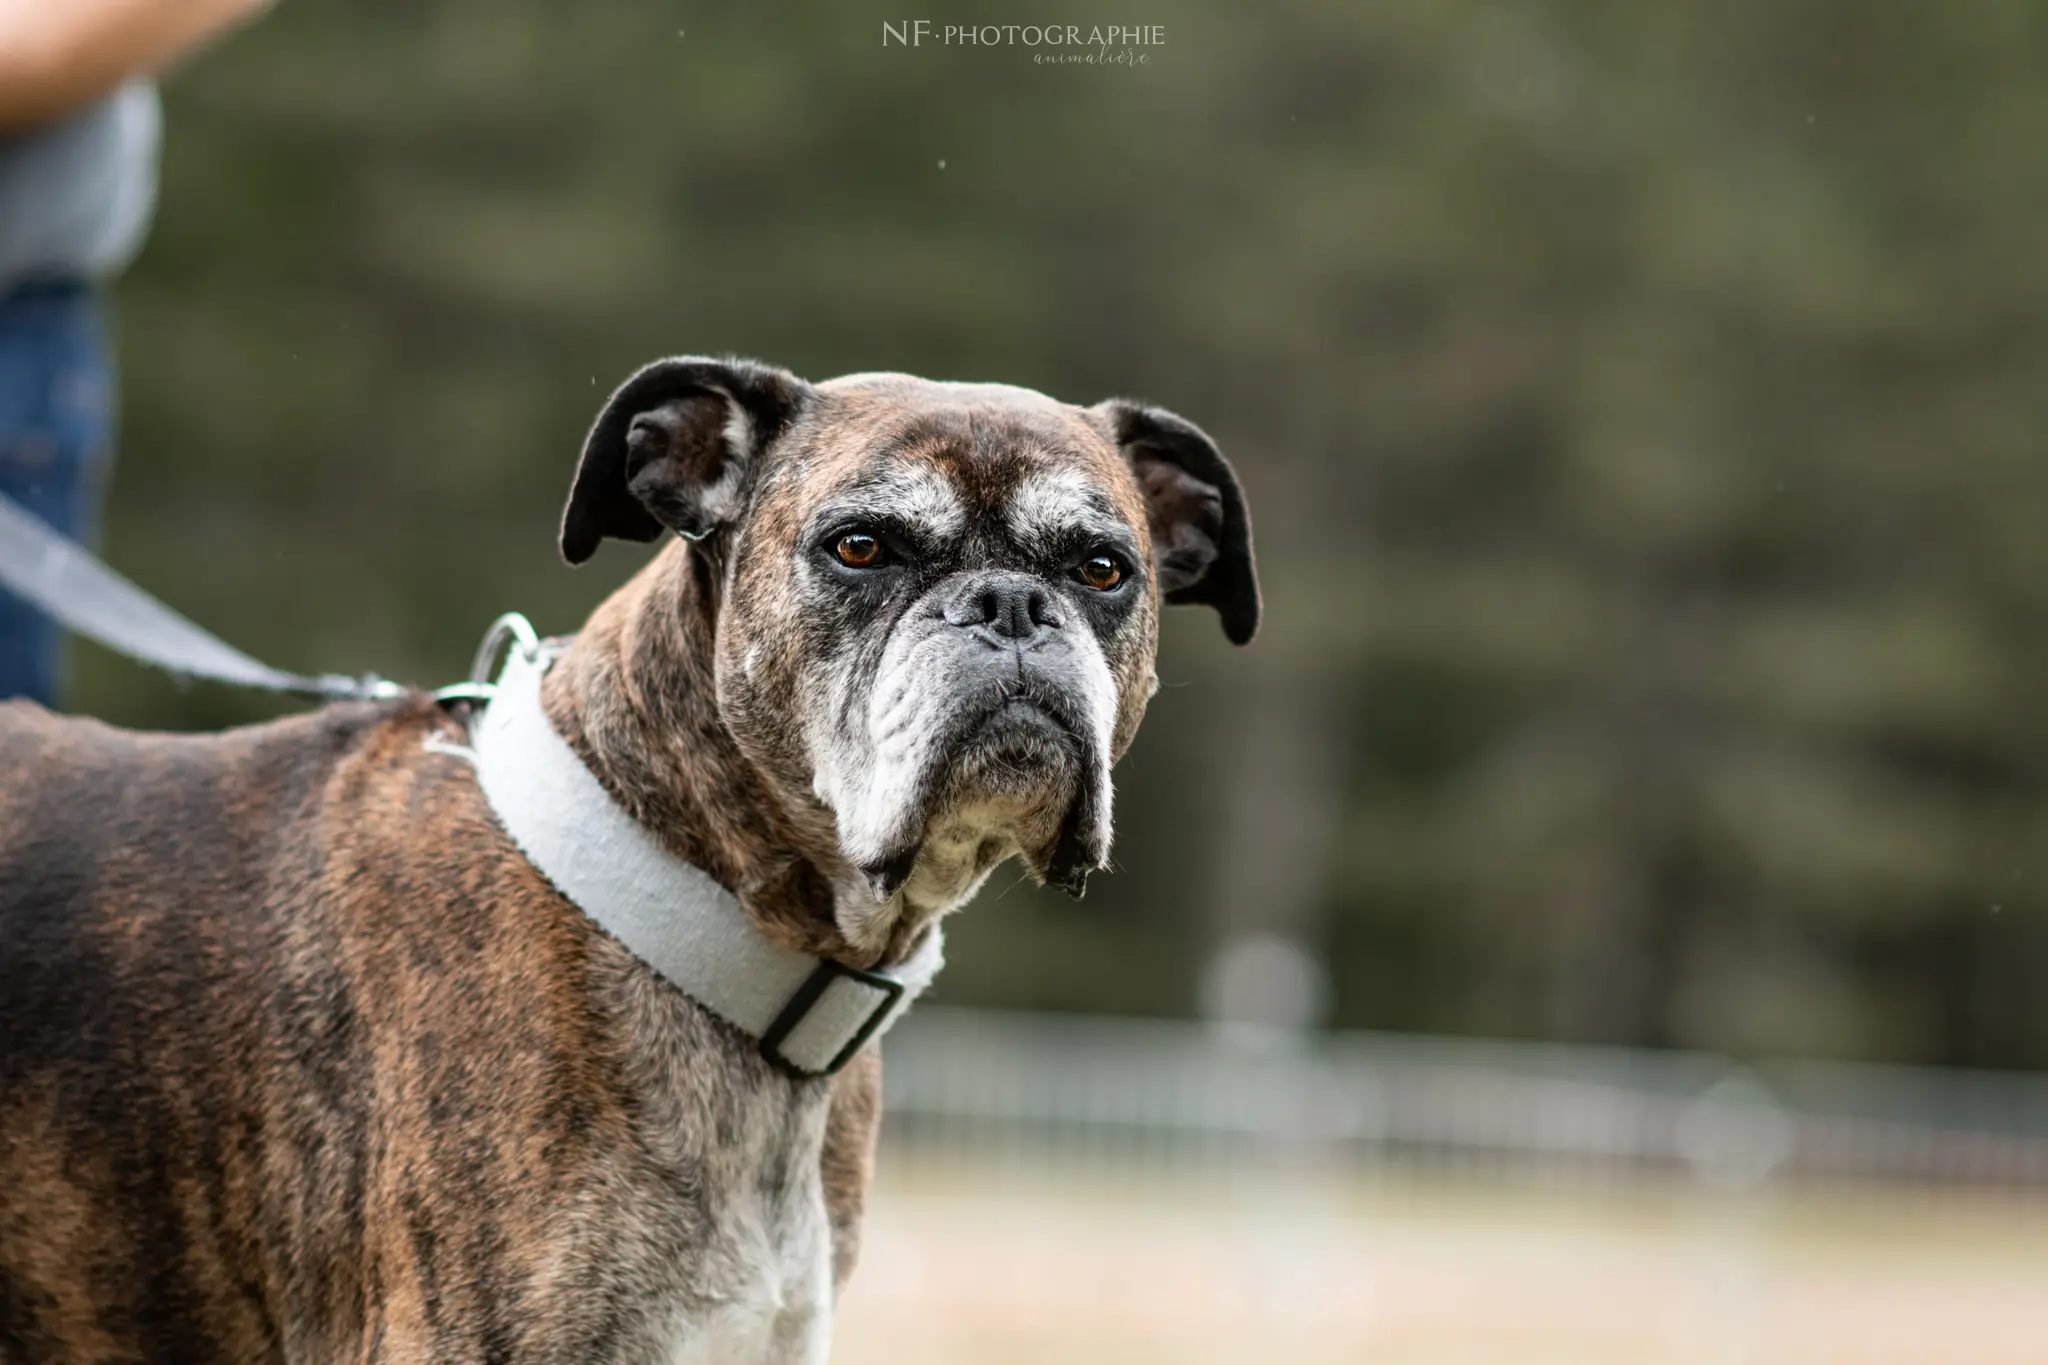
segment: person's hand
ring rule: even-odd
[[[265,8],[269,0],[0,0],[0,137],[58,117],[106,95],[134,77],[155,74],[198,45]]]

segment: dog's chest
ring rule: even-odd
[[[820,1365],[827,1359],[832,1321],[831,1239],[820,1195],[793,1206],[737,1210],[715,1233],[704,1280],[676,1300],[658,1329],[653,1359],[669,1365]]]
[[[707,1027],[703,1013],[634,967],[627,996],[632,1077],[640,1094],[632,1156],[601,1183],[611,1189],[583,1226],[603,1248],[613,1284],[637,1287],[638,1344],[620,1359],[662,1365],[811,1365],[826,1360],[832,1320],[833,1248],[820,1162],[830,1092],[822,1085],[793,1087],[755,1065],[735,1065],[733,1039]]]

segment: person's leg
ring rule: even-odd
[[[0,298],[0,491],[67,536],[90,546],[96,540],[101,489],[111,452],[113,412],[111,370],[99,302],[88,286],[47,284],[18,289]],[[37,609],[0,589],[0,699],[23,695],[54,707],[61,679],[62,632]]]

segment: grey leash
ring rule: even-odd
[[[34,605],[71,630],[140,661],[186,677],[208,679],[265,690],[326,699],[380,699],[403,694],[403,686],[368,674],[359,679],[337,674],[306,676],[274,669],[238,651],[141,590],[0,493],[0,585]]]

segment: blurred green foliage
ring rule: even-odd
[[[1610,3],[1152,3],[1131,14],[1060,1],[978,20],[1164,24],[1168,43],[1141,69],[1038,66],[1025,51],[882,47],[883,20],[960,21],[965,11],[494,0],[297,0],[169,82],[165,193],[154,243],[120,290],[127,422],[106,541],[111,562],[237,643],[285,666],[454,679],[488,618],[513,605],[565,631],[642,558],[618,545],[577,573],[556,562],[552,528],[583,428],[609,385],[655,353],[738,350],[817,376],[878,367],[1030,384],[1078,401],[1131,391],[1199,420],[1232,452],[1251,492],[1270,611],[1259,645],[1238,655],[1191,614],[1169,628],[1152,719],[1122,774],[1120,870],[1075,906],[999,879],[954,930],[948,999],[1165,1013],[1193,1009],[1198,965],[1238,908],[1216,904],[1215,851],[1251,835],[1230,812],[1250,717],[1310,726],[1324,765],[1300,781],[1330,826],[1306,851],[1310,933],[1329,955],[1340,1024],[2000,1065],[2048,1065],[2048,800],[2048,246],[2048,10],[2028,0]],[[205,727],[265,714],[261,700],[163,679],[81,649],[80,707],[129,724]]]

